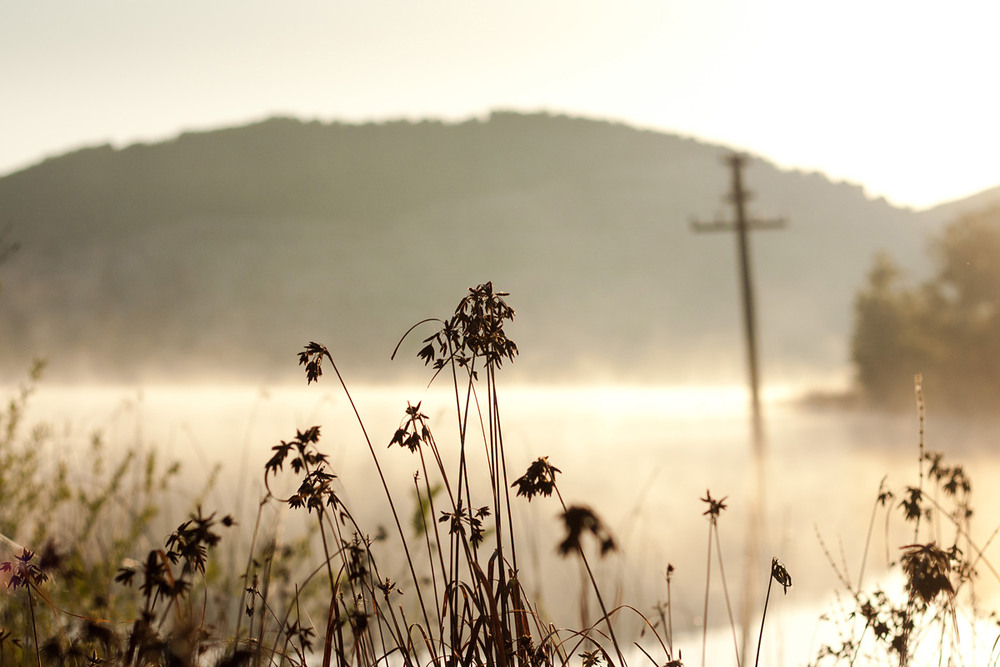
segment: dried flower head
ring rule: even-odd
[[[927,513],[929,513],[929,509],[925,511],[921,504],[923,496],[921,489],[914,487],[907,487],[904,497],[899,506],[903,509],[905,518],[910,521],[914,521],[918,520]]]
[[[590,533],[600,542],[600,552],[602,556],[609,552],[618,549],[610,533],[596,514],[588,507],[575,505],[570,507],[561,515],[567,530],[567,535],[558,547],[559,553],[564,556],[571,552],[582,550],[581,539],[584,533]]]
[[[205,573],[208,550],[219,543],[221,536],[215,532],[217,522],[225,527],[232,527],[236,522],[229,514],[216,522],[214,513],[204,517],[200,505],[194,514],[167,537],[165,545],[167,549],[166,556],[173,564],[183,560],[183,570],[185,574],[195,572]]]
[[[771,573],[771,578],[783,587],[783,594],[787,594],[787,589],[792,587],[792,578],[782,563],[775,557],[772,558]]]
[[[397,445],[408,448],[410,452],[416,452],[422,443],[430,445],[432,441],[432,434],[427,424],[428,416],[420,411],[421,402],[414,406],[408,403],[406,410],[404,421],[396,431],[388,446]]]
[[[708,509],[702,514],[710,517],[709,518],[711,523],[715,524],[721,512],[727,508],[725,501],[728,497],[724,497],[720,499],[713,499],[710,494],[709,490],[706,490],[706,497],[701,499],[701,500],[709,505]]]
[[[469,293],[459,303],[453,316],[444,323],[440,331],[424,340],[425,345],[418,353],[418,357],[438,371],[448,363],[453,362],[460,367],[469,369],[474,378],[476,374],[472,368],[474,359],[484,359],[487,365],[499,368],[505,359],[512,361],[518,353],[517,345],[507,337],[504,331],[505,322],[513,319],[515,312],[504,300],[509,293],[494,291],[491,281],[468,289]]]
[[[525,474],[514,482],[511,486],[517,489],[517,496],[524,496],[530,501],[535,495],[551,496],[555,486],[555,475],[562,472],[548,462],[548,457],[540,457],[531,464]]]
[[[299,353],[299,364],[305,366],[307,378],[307,384],[318,380],[322,373],[322,359],[324,355],[330,358],[330,354],[326,347],[316,342],[310,342],[305,347],[303,351]]]
[[[925,603],[929,603],[942,592],[951,597],[955,592],[948,576],[952,570],[951,563],[954,555],[938,547],[935,542],[924,545],[913,544],[902,547],[903,553],[901,560],[902,567],[907,579],[906,586],[911,595],[919,598]]]
[[[24,547],[21,554],[17,555],[13,561],[7,561],[0,564],[0,572],[10,573],[10,578],[7,583],[7,587],[15,590],[23,586],[37,586],[47,580],[47,576],[37,563],[32,562],[35,553]]]
[[[466,536],[465,524],[469,525],[469,541],[475,549],[485,540],[486,529],[483,525],[483,519],[489,517],[491,512],[489,506],[483,506],[473,511],[466,511],[460,499],[455,511],[450,513],[442,510],[438,523],[450,523],[449,534]]]

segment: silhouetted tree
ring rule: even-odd
[[[1000,206],[961,217],[946,228],[941,236],[932,240],[931,251],[938,269],[931,279],[915,287],[902,286],[900,270],[889,256],[881,253],[875,259],[866,284],[856,296],[852,354],[859,386],[868,398],[879,405],[900,406],[912,400],[912,377],[921,372],[930,396],[937,405],[962,411],[978,411],[1000,407],[1000,220]]]

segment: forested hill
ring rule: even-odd
[[[244,127],[186,134],[160,144],[82,149],[0,178],[0,225],[21,248],[0,267],[0,362],[4,378],[14,380],[33,355],[50,359],[52,377],[145,381],[223,376],[269,383],[296,374],[295,353],[310,339],[326,343],[353,377],[377,379],[420,369],[413,354],[430,329],[420,329],[394,363],[388,358],[400,335],[419,318],[448,315],[467,287],[488,280],[509,293],[518,316],[509,333],[522,350],[512,372],[530,380],[592,378],[668,383],[733,381],[742,378],[743,358],[733,234],[693,234],[689,221],[731,215],[724,198],[730,186],[724,147],[604,122],[536,114],[495,113],[486,120],[352,125],[273,119]],[[754,216],[787,218],[786,229],[752,234],[765,381],[844,371],[853,298],[877,249],[890,249],[904,267],[924,272],[926,231],[947,222],[933,212],[918,214],[866,198],[861,188],[813,174],[783,171],[755,158],[745,172]]]

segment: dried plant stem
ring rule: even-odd
[[[703,629],[702,638],[702,667],[706,666],[707,637],[708,617],[709,597],[711,576],[712,544],[713,533],[710,526],[708,541],[708,547],[706,563],[706,574],[705,595],[702,622]]]
[[[414,484],[421,524],[429,557],[433,552],[431,541],[431,532],[434,528],[436,536],[436,525],[428,525],[420,497],[420,485],[415,474]],[[437,576],[432,557],[430,573],[437,617],[439,620],[444,618],[441,610]],[[424,469],[424,479],[430,512],[432,517],[434,516],[433,494],[427,477],[426,466],[422,450],[420,454],[422,465]],[[445,570],[440,548],[437,549],[441,571],[444,577]],[[443,628],[439,622],[439,627],[443,633]]]
[[[741,658],[740,651],[730,597],[728,593],[728,588],[724,570],[724,565],[722,557],[720,536],[719,536],[717,523],[712,523],[712,529],[715,534],[715,540],[716,552],[719,564],[720,575],[722,582],[724,595],[733,638],[737,667],[741,667]]]
[[[914,377],[914,391],[918,415],[918,469],[919,473],[918,482],[918,489],[922,498],[924,478],[925,440],[925,408],[924,397],[922,389],[922,375],[918,373]],[[920,516],[919,512],[914,521],[914,543],[919,541]]]
[[[323,352],[330,362],[350,404],[370,452],[387,499],[401,542],[415,588],[421,610],[426,626],[430,629],[431,625],[422,594],[419,579],[416,573],[405,535],[386,479],[371,441],[359,412],[351,394],[330,352],[324,347]]]
[[[667,640],[670,656],[673,657],[673,642],[672,619],[671,577],[672,572],[668,566],[668,572],[666,577],[667,595]]]
[[[245,607],[247,593],[249,592],[250,574],[253,564],[253,555],[257,543],[262,515],[263,508],[269,499],[265,496],[259,503],[252,536],[248,551],[247,562],[244,572],[244,580],[246,585],[241,593],[240,604],[241,609]],[[243,620],[243,615],[241,612],[237,617],[236,630],[234,636],[234,650],[238,646],[241,628]],[[248,632],[248,638],[252,636],[252,629],[253,621],[251,616]],[[261,650],[261,646],[259,642],[255,649],[255,653],[259,654]],[[263,625],[263,617],[261,622]]]
[[[609,635],[616,652],[621,665],[624,666],[626,662],[620,648],[620,646],[615,634],[610,614],[605,604],[588,559],[582,548],[577,548],[576,550],[586,570],[599,605],[601,609],[602,617],[608,629]],[[564,512],[567,510],[567,506],[558,487],[554,485],[553,488]]]
[[[768,576],[768,585],[764,605],[756,652],[754,667],[758,667],[763,634],[765,624],[767,608],[768,607],[769,597],[773,581],[773,576]]]
[[[36,622],[32,590],[33,583],[32,585],[29,581],[26,586],[27,593],[29,604],[29,608],[34,640],[36,656],[38,667],[41,667],[40,647]]]
[[[866,538],[859,569],[857,586],[856,590],[860,591],[862,587],[863,579],[875,523],[878,508],[887,477],[884,475],[879,484],[879,496],[873,504],[869,523],[866,534]]]

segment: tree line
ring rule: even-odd
[[[898,408],[913,405],[913,375],[921,374],[926,393],[935,407],[957,412],[986,412],[1000,406],[1000,205],[958,217],[929,242],[934,271],[930,278],[916,284],[907,284],[902,270],[889,253],[879,253],[874,259],[865,284],[855,298],[855,323],[850,346],[859,390],[868,402],[884,407]]]

